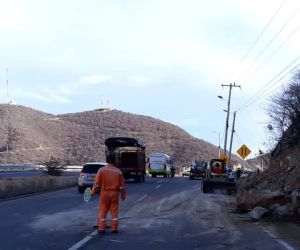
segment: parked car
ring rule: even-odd
[[[188,167],[186,166],[182,168],[182,173],[181,171],[182,176],[190,176],[190,169],[191,169],[189,165]]]
[[[87,187],[92,187],[94,183],[96,176],[97,173],[99,169],[107,164],[108,163],[102,162],[90,162],[92,163],[88,163],[84,164],[78,179],[78,192],[82,194]]]

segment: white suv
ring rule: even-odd
[[[81,171],[80,175],[78,179],[78,192],[82,194],[87,187],[92,187],[94,183],[96,175],[99,169],[104,166],[108,164],[104,162],[94,162],[90,163],[85,163]]]

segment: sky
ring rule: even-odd
[[[218,145],[220,136],[221,146],[224,146],[224,136],[226,115],[229,87],[221,87],[233,83],[241,87],[232,88],[228,136],[231,131],[233,111],[237,111],[232,150],[234,154],[244,143],[252,152],[250,158],[255,157],[259,149],[266,150],[270,147],[270,133],[266,130],[269,122],[267,111],[271,96],[281,91],[295,71],[299,63],[300,41],[300,1],[294,0],[114,0],[0,0],[0,103],[7,103],[10,99],[17,104],[54,114],[61,114],[93,110],[106,105],[113,109],[149,116],[178,125],[193,136]],[[8,79],[8,87],[8,96],[6,85]]]

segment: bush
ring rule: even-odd
[[[62,175],[64,168],[61,163],[60,160],[53,157],[49,157],[51,158],[47,161],[43,162],[41,162],[41,166],[42,165],[46,166],[46,171],[48,175],[54,176],[58,176]]]

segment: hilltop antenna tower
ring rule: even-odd
[[[110,107],[110,101],[109,100],[105,100],[104,96],[102,94],[101,103],[101,109],[103,110],[107,110],[108,109],[109,111]]]
[[[6,70],[6,92],[7,104],[12,105],[14,104],[13,100],[11,98],[9,90],[9,86],[8,75],[8,67]]]
[[[101,103],[101,109],[104,109],[104,96],[102,94]]]

